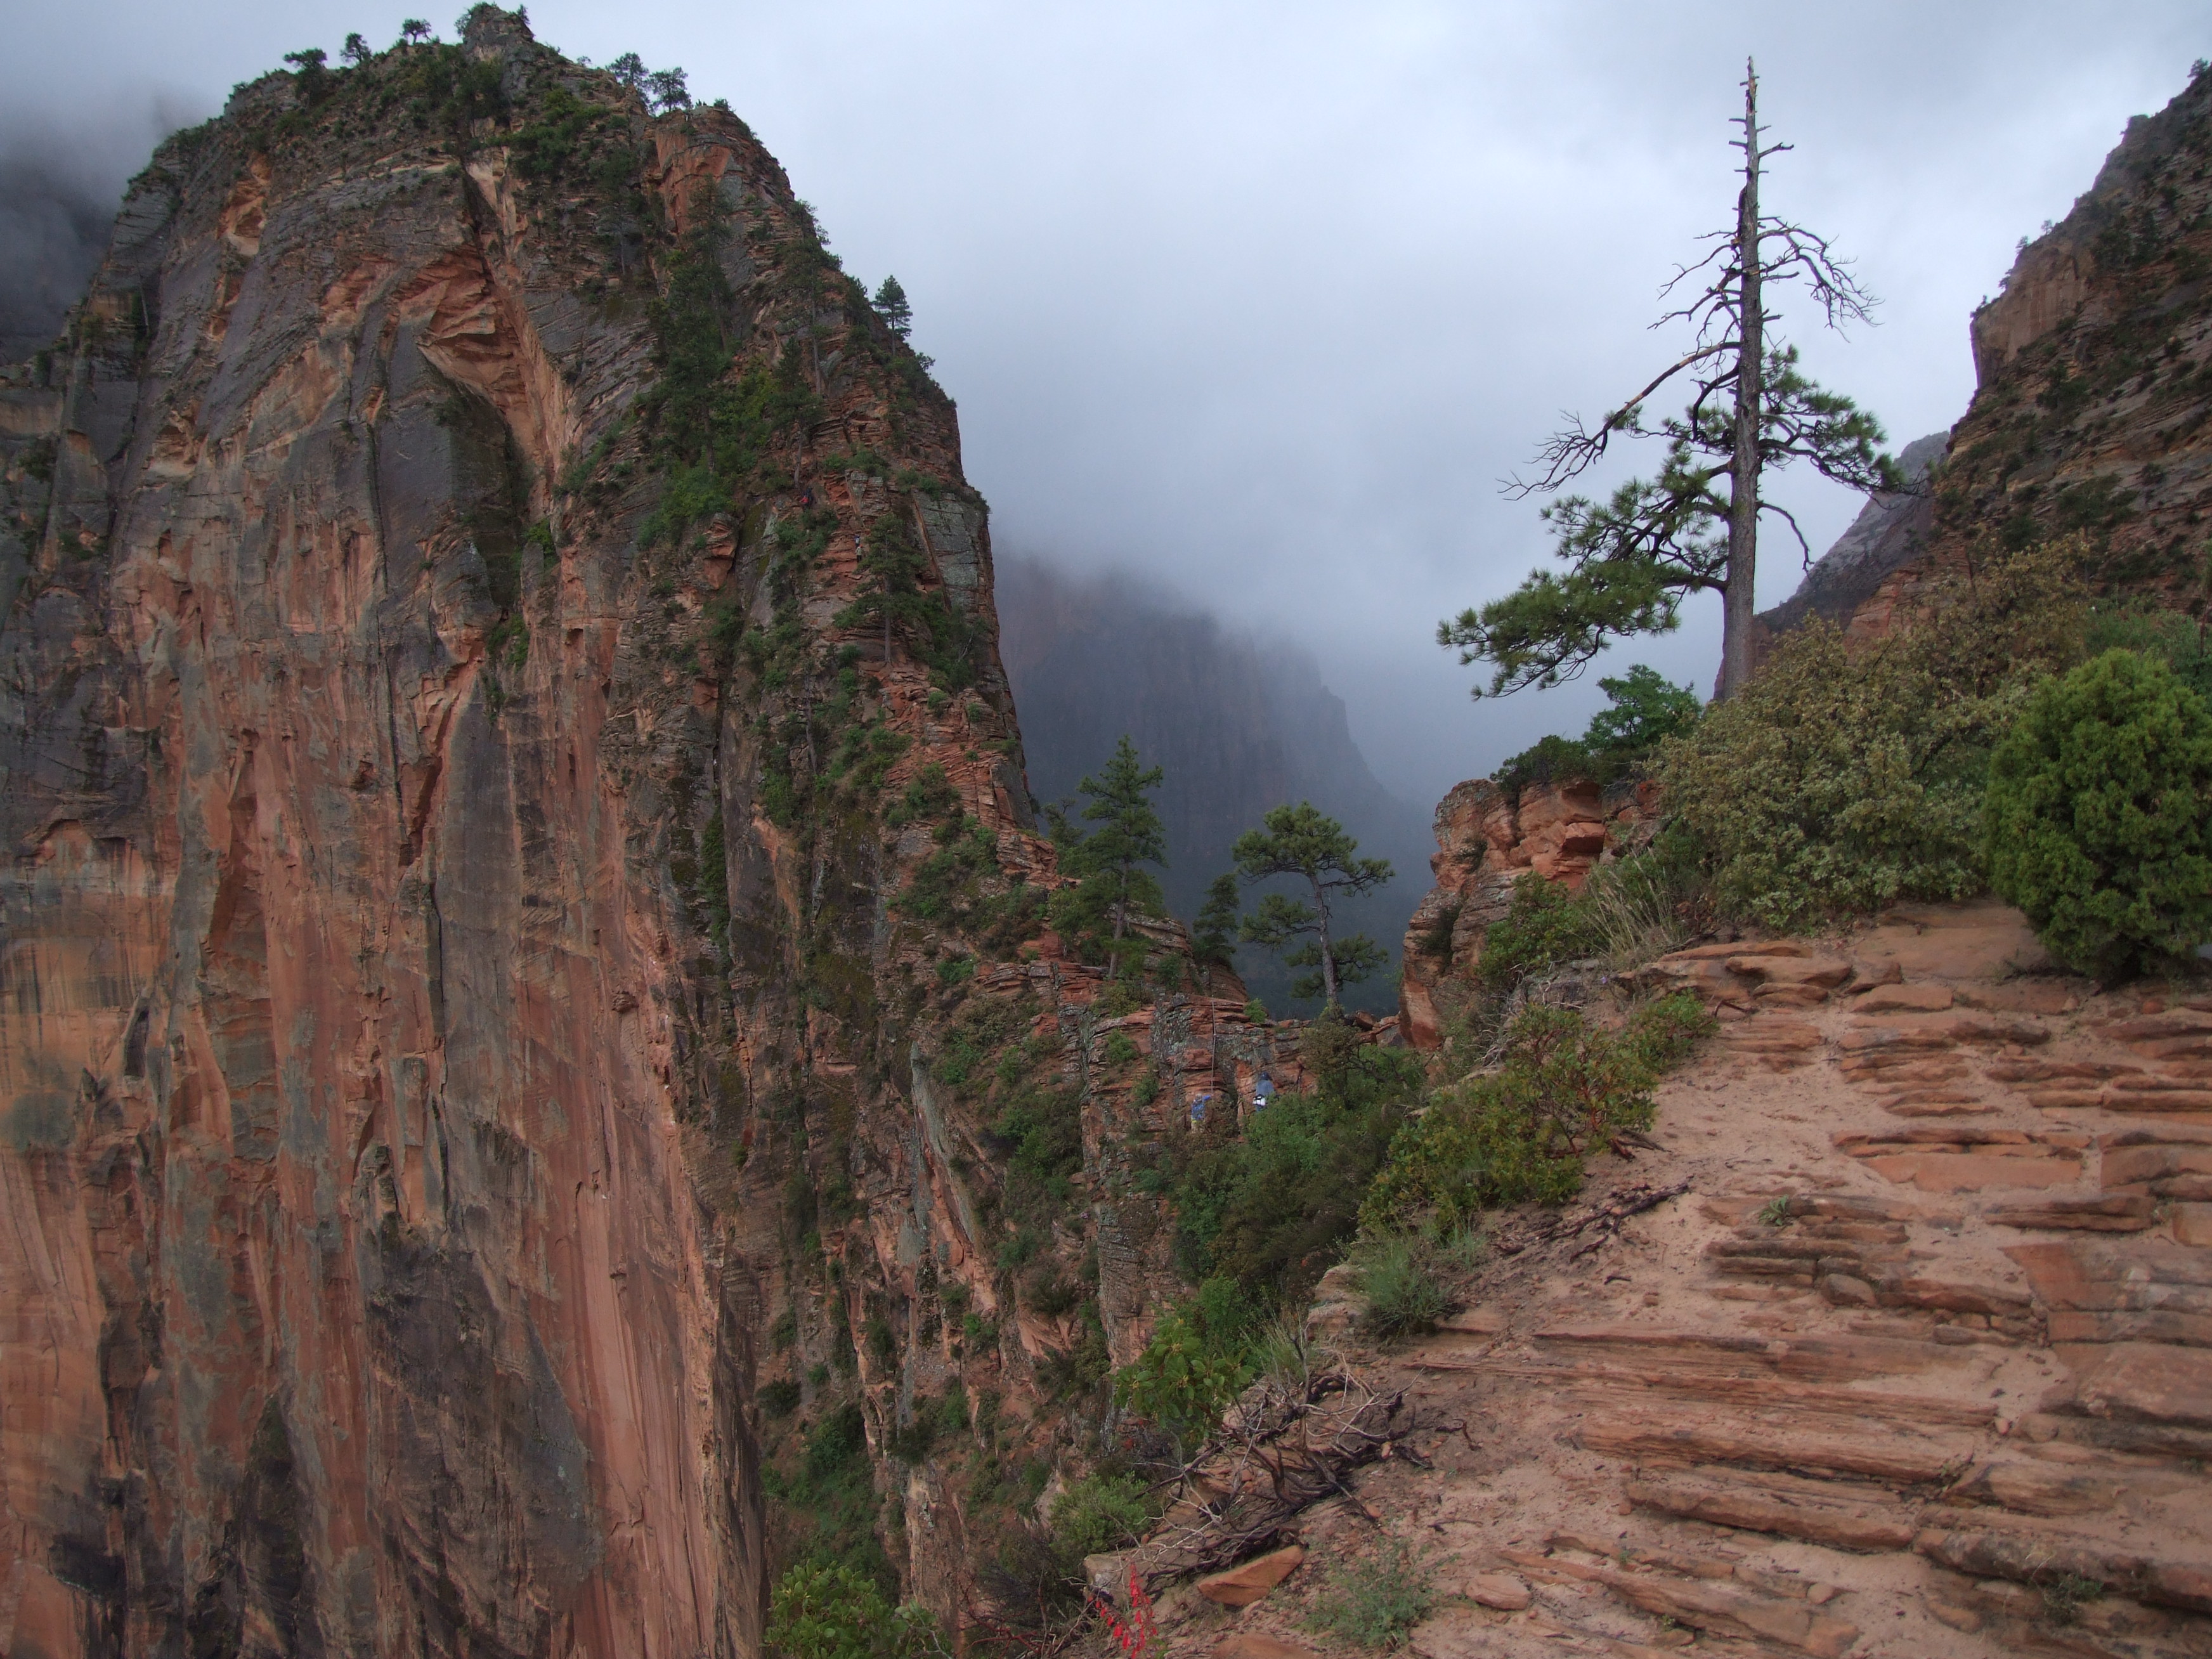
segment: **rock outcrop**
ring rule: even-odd
[[[1824,589],[1850,599],[1849,632],[1860,638],[1879,637],[1932,568],[1965,567],[1992,544],[2015,547],[2073,534],[2086,537],[2098,580],[2115,590],[2159,595],[2194,612],[2203,607],[2202,556],[2212,494],[2212,76],[2200,67],[2186,89],[2157,115],[2136,118],[2093,183],[2062,222],[2023,246],[1999,296],[1976,312],[1972,326],[1978,389],[1936,472],[1924,554],[1897,563],[1866,592],[1864,577],[1880,568],[1843,544],[1810,575],[1801,601]]]
[[[1498,1219],[1462,1310],[1409,1343],[1349,1356],[1364,1389],[1404,1392],[1424,1426],[1291,1527],[1310,1565],[1241,1608],[1163,1597],[1163,1619],[1179,1651],[1295,1652],[1328,1580],[1312,1565],[1407,1552],[1428,1567],[1435,1599],[1409,1644],[1424,1659],[1587,1652],[1980,1656],[2185,1656],[2212,1645],[2212,1366],[2206,1364],[2212,1232],[2212,1006],[2164,986],[2106,994],[2055,970],[2016,912],[1984,904],[1905,908],[1838,938],[1662,958],[1656,978],[1698,989],[1722,1018],[1719,1036],[1658,1089],[1656,1122],[1633,1154],[1595,1159],[1582,1202]]]
[[[1531,872],[1577,890],[1599,861],[1644,845],[1656,823],[1657,791],[1649,781],[1634,780],[1603,787],[1588,781],[1565,781],[1525,786],[1516,800],[1487,778],[1462,782],[1440,802],[1434,818],[1437,851],[1430,859],[1435,883],[1415,911],[1404,938],[1400,1019],[1406,1042],[1418,1048],[1434,1048],[1441,1040],[1443,1024],[1459,1012],[1476,992],[1482,942],[1488,927],[1508,914],[1516,882]]]
[[[240,89],[222,118],[169,141],[129,191],[100,271],[52,358],[0,384],[0,1650],[16,1655],[753,1655],[779,1555],[851,1516],[909,1593],[957,1626],[978,1605],[974,1569],[1018,1515],[1018,1469],[1054,1456],[1066,1408],[1046,1383],[1140,1341],[1164,1241],[1157,1199],[1128,1186],[1127,1147],[1283,1057],[1237,1000],[1162,990],[1188,975],[1180,930],[1158,927],[1141,1031],[1115,1025],[1096,970],[1060,960],[1042,921],[1054,860],[1033,824],[994,619],[985,508],[963,480],[953,407],[829,255],[777,163],[724,108],[648,112],[632,88],[537,46],[519,15],[477,7],[461,44],[398,46],[353,70],[270,76]],[[790,1483],[802,1443],[860,1457],[859,1498],[810,1497]],[[1009,1102],[1049,1128],[1026,1188],[1008,1175]]]

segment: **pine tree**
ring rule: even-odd
[[[1358,844],[1338,822],[1304,802],[1275,808],[1265,815],[1263,829],[1248,831],[1235,842],[1231,854],[1247,883],[1277,876],[1295,876],[1307,882],[1312,902],[1267,893],[1240,928],[1243,939],[1280,951],[1294,939],[1311,935],[1312,942],[1285,952],[1284,960],[1291,967],[1316,969],[1292,981],[1292,994],[1304,998],[1322,995],[1331,1012],[1340,1009],[1340,987],[1364,980],[1388,961],[1387,952],[1362,933],[1338,939],[1333,932],[1330,895],[1361,896],[1391,880],[1395,872],[1388,860],[1357,856]]]
[[[688,89],[686,72],[679,67],[653,72],[644,78],[649,100],[656,112],[665,114],[673,110],[689,108],[693,101]]]
[[[635,90],[643,87],[648,73],[641,57],[636,52],[627,52],[619,56],[608,65],[608,71],[623,86]]]
[[[872,306],[892,332],[903,341],[909,337],[912,325],[912,308],[904,290],[895,276],[887,275],[875,294]]]
[[[401,32],[403,41],[409,46],[419,45],[428,40],[432,33],[428,21],[418,19],[408,19],[402,23]]]
[[[1902,489],[1879,423],[1846,398],[1824,391],[1797,370],[1797,353],[1772,337],[1768,287],[1801,282],[1832,329],[1868,319],[1874,301],[1815,232],[1761,212],[1759,192],[1764,160],[1790,146],[1763,144],[1754,69],[1747,64],[1741,189],[1735,226],[1710,234],[1712,250],[1669,282],[1662,295],[1694,276],[1705,281],[1693,298],[1661,319],[1690,324],[1694,349],[1588,431],[1577,419],[1539,451],[1537,477],[1510,486],[1514,495],[1555,492],[1602,459],[1613,436],[1664,436],[1668,447],[1656,479],[1624,483],[1605,503],[1567,495],[1543,509],[1567,574],[1534,571],[1516,592],[1438,624],[1438,644],[1461,647],[1461,662],[1492,664],[1491,696],[1570,680],[1616,637],[1673,629],[1686,595],[1718,590],[1724,602],[1721,697],[1733,696],[1750,676],[1757,531],[1762,513],[1780,515],[1811,557],[1793,517],[1761,493],[1763,474],[1801,459],[1831,480],[1865,491]],[[1683,375],[1693,392],[1685,415],[1647,428],[1642,412],[1646,398]]]
[[[345,36],[341,56],[349,64],[357,66],[366,64],[374,55],[363,35],[356,31]]]
[[[1098,778],[1083,777],[1077,788],[1088,799],[1081,817],[1099,827],[1086,836],[1085,844],[1094,867],[1107,878],[1111,906],[1113,941],[1123,939],[1131,897],[1139,891],[1139,864],[1167,865],[1164,826],[1149,795],[1164,782],[1164,768],[1142,769],[1139,753],[1130,738],[1125,733]]]
[[[1237,875],[1232,872],[1219,875],[1208,887],[1206,899],[1195,918],[1193,933],[1194,956],[1203,965],[1230,965],[1233,960],[1233,950],[1239,929],[1240,890]]]

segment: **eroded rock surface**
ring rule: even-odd
[[[1577,890],[1602,858],[1644,846],[1656,822],[1657,793],[1649,781],[1630,781],[1602,788],[1593,782],[1569,780],[1528,785],[1514,799],[1489,779],[1475,779],[1457,785],[1438,805],[1433,822],[1437,849],[1430,860],[1436,884],[1425,896],[1408,923],[1403,947],[1400,1019],[1406,1040],[1417,1048],[1434,1048],[1441,1040],[1443,1022],[1460,1010],[1477,987],[1483,937],[1490,925],[1508,914],[1516,882],[1532,873]]]
[[[1240,1613],[1194,1609],[1175,1632],[1182,1651],[1244,1651],[1255,1638],[1313,1642],[1303,1622],[1334,1563],[1406,1542],[1428,1556],[1438,1601],[1411,1645],[1430,1656],[1705,1651],[1841,1656],[2192,1655],[2212,1650],[2212,1253],[2200,1214],[2212,1189],[2212,1000],[2151,987],[2110,994],[2054,970],[2015,912],[1981,906],[1911,908],[1835,940],[1664,958],[1657,978],[1697,990],[1722,1018],[1718,1036],[1659,1090],[1652,1149],[1597,1160],[1581,1203],[1501,1224],[1468,1306],[1426,1338],[1355,1359],[1372,1388],[1403,1387],[1425,1428],[1402,1455],[1359,1470],[1346,1498],[1305,1512],[1302,1573]]]
[[[519,15],[477,8],[462,46],[400,47],[319,84],[278,74],[242,88],[224,118],[168,143],[130,192],[102,270],[54,356],[0,383],[0,1650],[13,1654],[746,1655],[758,1650],[767,1576],[810,1522],[800,1504],[763,1504],[763,1470],[846,1409],[866,1440],[863,1511],[906,1589],[957,1625],[1008,1502],[971,1516],[964,1468],[1051,1455],[1056,1419],[1036,1374],[1109,1329],[1116,1353],[1141,1340],[1163,1230],[1114,1163],[1122,1113],[1157,1127],[1285,1058],[1236,999],[1168,998],[1128,1036],[1089,1010],[1100,981],[1038,934],[1054,858],[1036,834],[996,635],[985,508],[962,479],[952,406],[830,258],[777,164],[725,109],[649,114],[631,89],[535,45]],[[1073,1126],[1061,1224],[1028,1243],[1032,1273],[1099,1259],[1105,1312],[1020,1307],[1005,1261],[1004,1161],[981,1103],[1008,1044],[1049,1075]],[[757,1390],[773,1379],[799,1415],[764,1419]]]

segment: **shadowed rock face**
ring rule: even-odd
[[[769,1553],[750,1390],[766,1300],[790,1295],[780,1193],[825,1172],[823,1113],[838,1114],[862,1205],[837,1294],[900,1309],[928,1261],[992,1309],[991,1273],[910,1103],[907,1067],[940,1011],[892,992],[944,927],[902,922],[884,901],[930,845],[878,836],[877,809],[933,760],[995,846],[981,890],[1051,869],[1033,836],[994,620],[982,508],[962,483],[951,407],[827,265],[775,163],[726,112],[647,118],[633,95],[533,45],[517,19],[481,9],[452,60],[391,52],[311,109],[287,75],[242,89],[224,120],[166,146],[125,201],[106,260],[46,378],[12,369],[0,389],[0,1651],[28,1654],[744,1654],[757,1651]],[[787,362],[812,395],[811,416],[686,534],[641,542],[664,483],[653,460],[654,284],[710,200],[731,216],[720,321],[740,364]],[[865,586],[860,539],[886,521],[912,526],[920,591],[964,621],[957,696],[933,693],[920,631],[837,623]],[[557,84],[599,112],[615,185],[524,168],[520,131]],[[908,1346],[860,1370],[872,1438],[945,1366]],[[945,1612],[963,1580],[960,1534],[915,1517],[902,1576]],[[830,777],[836,731],[807,724],[843,685],[850,720],[888,760],[866,789]],[[402,76],[441,62],[506,116],[437,102],[411,112]],[[783,631],[778,678],[731,643],[744,629]],[[811,568],[776,567],[802,523],[815,538]],[[761,802],[769,780],[813,807],[798,815]]]

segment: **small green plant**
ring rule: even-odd
[[[1385,1650],[1401,1646],[1410,1631],[1427,1616],[1434,1602],[1434,1567],[1403,1540],[1393,1540],[1369,1556],[1330,1572],[1308,1619],[1309,1627],[1367,1649]]]
[[[1388,1341],[1431,1329],[1449,1309],[1449,1295],[1421,1240],[1411,1235],[1394,1234],[1370,1242],[1359,1257],[1358,1288],[1368,1302],[1362,1325],[1376,1340]]]
[[[1576,1010],[1539,1006],[1522,1010],[1502,1035],[1504,1063],[1495,1072],[1436,1094],[1424,1116],[1399,1133],[1361,1207],[1362,1225],[1376,1235],[1404,1229],[1427,1215],[1439,1230],[1462,1224],[1475,1209],[1528,1200],[1559,1205],[1579,1191],[1586,1158],[1624,1134],[1649,1127],[1653,1114],[1652,1085],[1714,1026],[1711,1017],[1688,994],[1677,994],[1639,1007],[1618,1032],[1591,1024]]]
[[[848,1565],[803,1562],[787,1571],[772,1594],[767,1637],[769,1645],[788,1659],[946,1659],[951,1650],[933,1615],[916,1603],[892,1608],[871,1579]]]
[[[1507,915],[1492,925],[1485,934],[1478,970],[1485,988],[1494,992],[1509,990],[1523,980],[1576,958],[1595,953],[1600,942],[1590,906],[1579,902],[1564,884],[1531,872],[1516,880]]]
[[[1260,1000],[1255,998],[1247,1001],[1244,1009],[1244,1015],[1248,1022],[1255,1025],[1266,1024],[1270,1018],[1266,1005]]]
[[[763,1413],[772,1418],[787,1417],[799,1406],[801,1397],[800,1386],[794,1379],[776,1379],[763,1385],[758,1393]]]
[[[1756,1220],[1762,1224],[1777,1229],[1789,1226],[1792,1220],[1789,1199],[1785,1196],[1777,1196],[1767,1201],[1756,1213]]]
[[[2038,688],[2014,729],[1991,757],[1985,831],[1993,882],[1997,892],[2026,913],[2055,957],[2107,983],[2188,957],[2212,937],[2212,712],[2160,658],[2116,648]]]
[[[2069,1571],[2045,1576],[2035,1585],[2041,1596],[2046,1614],[2055,1625],[2069,1626],[2077,1621],[2082,1605],[2103,1598],[2106,1586],[2099,1579]]]
[[[1597,683],[1607,696],[1609,707],[1593,716],[1581,740],[1551,735],[1500,764],[1494,776],[1498,787],[1516,799],[1528,786],[1577,781],[1607,784],[1636,771],[1663,738],[1684,734],[1695,726],[1702,711],[1700,701],[1692,688],[1674,685],[1650,666],[1637,664],[1620,678],[1603,678]]]

